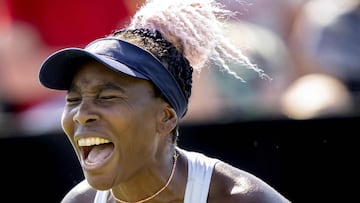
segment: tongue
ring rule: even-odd
[[[104,159],[110,155],[113,150],[113,145],[111,144],[103,144],[92,147],[92,148],[88,155],[87,160],[90,162],[95,163],[100,161]]]

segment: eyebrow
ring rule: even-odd
[[[102,90],[107,89],[117,90],[122,92],[124,93],[126,92],[124,88],[118,85],[113,83],[114,82],[108,82],[98,85],[96,85],[92,90],[98,91]],[[72,91],[76,91],[80,92],[80,87],[76,85],[71,85],[68,91],[68,92]]]

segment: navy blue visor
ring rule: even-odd
[[[134,77],[151,81],[162,93],[176,112],[179,117],[183,117],[187,110],[187,101],[179,85],[173,76],[163,65],[160,61],[149,52],[135,45],[117,38],[104,38],[93,41],[83,49],[79,48],[68,48],[57,51],[48,57],[41,66],[39,74],[40,83],[47,88],[61,90],[67,90],[71,87],[72,80],[80,62],[83,61],[92,59],[97,61],[111,69],[128,75]]]

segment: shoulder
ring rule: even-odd
[[[96,190],[91,187],[86,180],[83,180],[71,189],[65,196],[61,202],[62,203],[82,203],[82,202],[86,203],[93,202],[96,194]]]
[[[220,161],[215,166],[210,187],[209,199],[209,203],[214,202],[227,202],[260,203],[288,203],[291,202],[282,195],[272,187],[261,179],[250,173],[230,165],[224,162]]]

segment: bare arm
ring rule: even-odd
[[[210,190],[209,203],[213,202],[236,203],[234,202],[251,203],[288,203],[291,201],[288,200],[271,186],[259,178],[254,175],[247,172],[234,167],[228,164],[223,162],[219,162],[215,167],[211,185]]]

